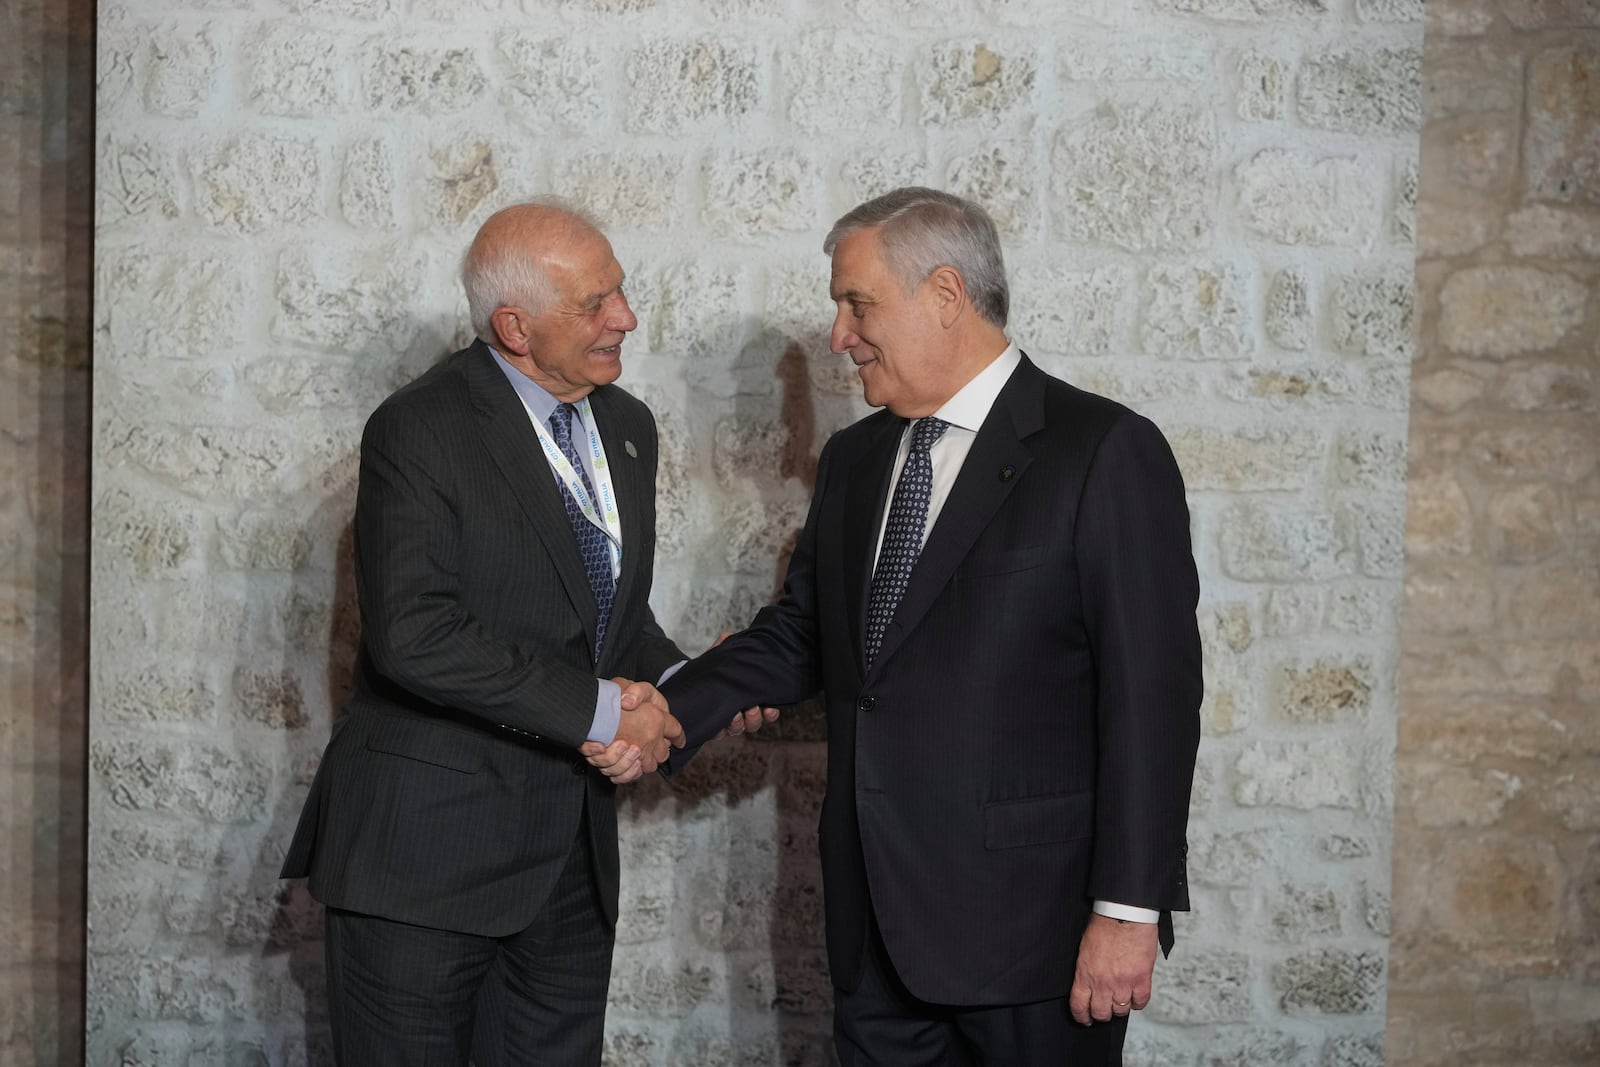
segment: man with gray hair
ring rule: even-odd
[[[836,311],[830,346],[856,363],[867,402],[885,409],[834,435],[820,455],[812,503],[777,605],[662,684],[694,747],[713,736],[732,710],[751,703],[786,704],[825,691],[830,766],[819,831],[838,1055],[844,1065],[1119,1064],[1128,1014],[1148,1004],[1158,944],[1171,948],[1170,911],[1187,909],[1185,833],[1201,698],[1198,592],[1182,478],[1165,439],[1146,418],[1043,373],[1005,335],[1009,294],[997,233],[981,207],[934,190],[908,187],[848,212],[826,237]]]
[[[381,403],[364,428],[354,528],[357,584],[363,628],[354,697],[333,730],[281,874],[309,878],[311,894],[326,906],[327,986],[336,1059],[350,1065],[599,1063],[618,894],[615,785],[656,767],[682,730],[651,683],[685,657],[655,622],[649,605],[655,538],[656,427],[649,409],[617,386],[623,341],[636,324],[610,244],[591,220],[557,201],[539,201],[503,209],[483,223],[461,270],[477,340]],[[760,725],[759,713],[732,723],[731,732]]]

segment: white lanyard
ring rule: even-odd
[[[620,576],[621,552],[621,523],[604,447],[592,416],[589,402],[586,396],[574,404],[587,435],[597,493],[600,498],[601,513],[597,513],[595,506],[577,471],[555,443],[546,425],[524,404],[556,479],[566,488],[586,519],[607,535],[610,548],[613,580]]]

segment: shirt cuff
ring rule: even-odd
[[[684,666],[688,663],[688,659],[683,659],[669,666],[660,676],[656,684],[658,688],[665,683]]]
[[[1093,906],[1094,912],[1111,918],[1147,924],[1154,924],[1158,922],[1160,913],[1156,910],[1099,900],[1095,900]]]
[[[598,685],[595,713],[587,739],[607,746],[615,739],[620,723],[622,689],[618,684],[608,679],[597,679]]]

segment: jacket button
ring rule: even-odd
[[[876,698],[869,695],[864,695],[858,699],[857,706],[857,710],[861,712],[872,712],[876,706]]]
[[[574,774],[580,776],[584,775],[589,766],[586,761],[581,759],[576,761],[572,764],[572,770]]]

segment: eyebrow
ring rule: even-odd
[[[831,299],[836,301],[843,300],[853,302],[866,302],[871,300],[871,297],[867,294],[855,289],[849,289],[839,293],[830,293]]]

